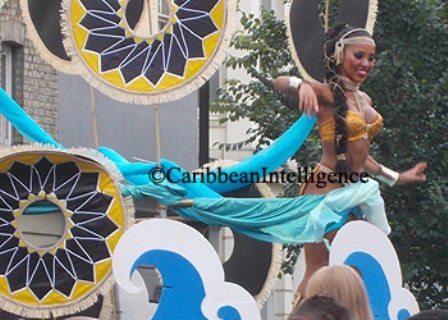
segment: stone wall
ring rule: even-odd
[[[13,50],[14,62],[14,90],[13,94],[14,98],[35,121],[47,132],[54,138],[58,139],[58,76],[56,70],[48,64],[44,62],[37,52],[27,34],[25,25],[22,20],[22,14],[18,0],[0,0],[0,45],[7,43]],[[14,143],[22,143],[22,137],[18,134],[14,133]]]

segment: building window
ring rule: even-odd
[[[169,2],[165,0],[158,0],[158,4],[157,2],[158,8],[158,31],[160,31],[168,24],[169,20],[170,12],[171,12]]]
[[[150,38],[156,34],[161,32],[166,28],[170,21],[171,13],[171,3],[167,0],[143,0],[141,4],[141,12],[137,12],[140,7],[136,5],[134,6],[128,6],[130,11],[128,12],[131,23],[131,28],[138,37]]]
[[[1,43],[1,85],[3,89],[8,95],[13,96],[14,82],[14,55],[13,48],[9,45],[5,43]],[[6,119],[2,114],[0,117],[0,144],[3,145],[10,146],[12,143],[12,137],[13,137],[11,124]]]

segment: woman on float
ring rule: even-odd
[[[313,171],[313,179],[307,179],[308,182],[302,185],[301,195],[310,194],[310,195],[325,194],[352,182],[343,177],[355,172],[359,178],[364,171],[391,185],[425,181],[427,177],[423,174],[427,163],[419,163],[409,170],[399,173],[391,170],[375,161],[369,154],[370,144],[375,135],[379,133],[383,125],[383,118],[372,106],[372,102],[369,96],[359,88],[373,68],[375,61],[375,42],[368,31],[345,24],[338,24],[326,34],[324,47],[325,61],[325,83],[309,82],[293,77],[282,76],[274,80],[274,87],[288,94],[299,98],[299,109],[308,115],[315,114],[321,138],[322,156],[319,163]],[[321,267],[328,264],[329,252],[324,242],[304,244],[306,263],[306,271],[303,279],[297,290],[295,304],[300,300],[305,291],[307,282],[311,275]],[[347,220],[358,218],[352,216],[326,230],[325,239],[331,242],[339,229]],[[327,180],[325,186],[317,185],[317,174],[321,177],[326,174]]]

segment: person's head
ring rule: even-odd
[[[358,87],[365,79],[374,66],[375,58],[375,42],[367,30],[359,28],[355,28],[346,24],[338,24],[328,31],[325,37],[324,53],[325,59],[325,80],[332,86],[334,95],[334,107],[335,137],[334,144],[338,161],[335,169],[338,173],[351,171],[351,167],[346,158],[345,154],[347,150],[348,138],[348,133],[345,119],[348,108],[346,91],[357,91]]]
[[[351,315],[348,309],[342,305],[337,301],[334,298],[322,295],[317,295],[307,299],[291,312],[289,316],[288,320],[352,320]]]
[[[360,276],[353,268],[345,265],[333,265],[323,267],[318,270],[312,275],[307,284],[305,293],[305,297],[311,297],[319,294],[329,296],[339,301],[342,305],[350,310],[355,320],[372,320],[372,315],[368,299],[364,284]]]
[[[325,79],[330,82],[338,81],[338,77],[344,78],[356,84],[363,83],[369,72],[373,69],[375,60],[375,43],[371,35],[367,30],[353,27],[347,24],[338,24],[328,31],[325,37]]]
[[[422,311],[408,318],[408,320],[447,320],[448,318],[448,310],[445,310],[437,309],[435,310],[428,310]]]

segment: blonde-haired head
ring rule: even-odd
[[[360,275],[351,267],[344,265],[333,265],[323,267],[316,271],[309,280],[306,287],[305,297],[311,297],[320,294],[332,297],[341,303],[342,305],[350,310],[355,320],[371,320],[373,319],[365,287]]]

